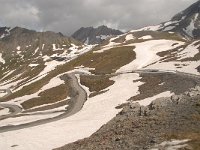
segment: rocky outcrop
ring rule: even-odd
[[[84,43],[89,44],[99,44],[106,39],[112,36],[119,35],[123,33],[124,32],[122,32],[118,30],[112,29],[105,26],[100,26],[96,28],[90,27],[83,28],[85,27],[83,27],[76,31],[76,32],[71,36],[75,39]]]
[[[10,34],[9,30],[11,29],[8,27],[0,27],[0,39],[4,38],[5,37]]]

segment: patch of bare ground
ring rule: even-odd
[[[200,73],[200,66],[199,66],[196,68],[199,73]]]
[[[199,61],[200,59],[200,48],[198,48],[199,52],[193,57],[185,58],[186,59],[181,59],[182,62],[187,61]]]
[[[98,94],[102,94],[103,91],[101,90],[103,90],[110,86],[114,84],[114,82],[115,81],[111,80],[110,79],[111,76],[106,76],[102,75],[98,76],[94,76],[90,75],[92,76],[81,75],[80,78],[80,80],[81,84],[89,88],[90,92],[94,92],[88,96],[91,97],[98,95]]]
[[[95,74],[104,73],[113,73],[118,69],[123,66],[129,63],[135,59],[136,57],[136,55],[134,51],[133,52],[134,47],[132,46],[123,46],[125,47],[120,47],[112,48],[101,53],[93,53],[93,51],[90,52],[84,55],[78,59],[76,61],[77,66],[78,66],[82,65],[86,67],[95,68],[95,70],[90,72]],[[91,61],[92,60],[94,61]]]
[[[175,61],[176,61],[182,57],[178,55],[178,52],[180,52],[185,49],[187,45],[183,45],[181,46],[180,46],[171,50],[166,51],[162,52],[158,52],[157,55],[163,58],[160,59],[160,61],[164,62]]]
[[[118,37],[120,38],[115,38],[117,39],[110,41],[113,42],[117,43],[121,43],[125,42],[126,35],[122,36]]]
[[[174,40],[181,41],[185,42],[186,40],[185,41],[182,37],[175,33],[171,33],[158,31],[137,31],[139,32],[134,32],[133,35],[134,36],[138,38],[143,37],[141,36],[151,35],[152,37],[152,39],[157,40],[163,39],[170,40]]]
[[[170,91],[176,93],[174,94],[179,94],[184,92],[188,90],[189,88],[193,87],[198,84],[197,80],[195,79],[193,79],[187,76],[182,75],[182,76],[174,74],[167,73],[163,74],[141,74],[139,75],[143,78],[139,80],[145,83],[140,86],[139,87],[139,92],[141,93],[129,99],[131,101],[135,101],[144,99],[149,97],[153,97],[153,96],[161,93],[166,91]]]
[[[33,84],[26,86],[25,86],[20,90],[3,99],[0,101],[6,102],[4,101],[8,101],[15,98],[24,96],[25,95],[29,95],[34,93],[38,91],[45,85],[49,82],[49,79],[48,78],[44,78],[36,82],[33,83]]]
[[[178,55],[178,53],[184,50],[187,46],[193,42],[194,42],[193,40],[192,42],[188,42],[184,45],[178,47],[174,49],[162,52],[157,53],[158,57],[159,56],[163,58],[159,61],[165,62],[174,61],[186,62],[187,61],[199,61],[200,59],[200,47],[197,49],[199,49],[199,53],[198,53],[193,57],[192,57],[181,59],[181,56]],[[199,45],[200,42],[197,41],[194,45]]]
[[[66,85],[64,84],[61,85],[53,88],[52,88],[40,93],[38,98],[33,98],[24,102],[21,104],[24,109],[29,109],[33,107],[39,106],[44,104],[48,104],[58,102],[62,100],[67,98],[68,94],[68,89]]]

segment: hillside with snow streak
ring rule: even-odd
[[[17,105],[23,109],[15,117],[5,118],[1,120],[2,123],[0,128],[1,136],[0,146],[6,149],[16,144],[16,149],[52,149],[78,140],[89,136],[97,131],[101,126],[105,124],[117,115],[122,110],[115,108],[140,93],[139,87],[144,85],[143,78],[139,75],[138,70],[152,70],[157,69],[166,72],[179,71],[181,72],[199,74],[198,70],[199,60],[199,41],[188,42],[183,39],[174,33],[151,32],[147,31],[143,32],[131,32],[109,39],[103,44],[92,49],[92,46],[86,46],[81,49],[74,45],[69,48],[70,53],[65,56],[71,58],[68,60],[58,60],[60,54],[54,54],[51,58],[55,57],[57,59],[49,60],[49,56],[42,56],[44,62],[44,67],[39,74],[31,78],[18,80],[21,76],[9,78],[10,74],[12,75],[12,71],[5,74],[1,84],[2,89],[11,88],[12,94],[3,98],[4,103],[12,105]],[[68,88],[69,84],[68,80],[64,80],[66,74],[71,72],[76,72],[76,77],[80,85],[87,93],[87,99],[81,110],[72,116],[62,117],[70,111],[73,107],[73,92]],[[148,105],[154,100],[161,97],[169,97],[175,92],[171,89],[156,93],[152,96],[137,101],[143,105]],[[23,95],[21,93],[34,86],[35,90]],[[28,143],[21,140],[27,135],[33,135],[28,138],[30,142]],[[2,115],[7,114],[6,108],[1,110]],[[56,52],[58,49],[53,43],[52,50]],[[20,137],[9,141],[13,135]],[[60,97],[55,97],[54,93],[60,93]],[[6,128],[11,131],[1,130],[1,127]],[[31,67],[38,67],[32,63]],[[48,136],[56,134],[58,136]],[[58,51],[66,51],[61,49]],[[118,92],[120,88],[122,92]],[[48,97],[49,101],[45,101]],[[11,125],[15,127],[8,127]],[[42,134],[39,138],[40,132]],[[68,133],[67,135],[62,133]],[[48,141],[44,140],[48,138]]]

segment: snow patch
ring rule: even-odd
[[[0,106],[1,111],[0,109],[0,116],[5,115],[11,114],[10,113],[8,108],[3,108],[2,110]]]
[[[153,37],[151,35],[148,35],[141,37],[138,39],[149,40],[147,39],[152,39]]]
[[[100,36],[96,36],[96,38],[103,40],[107,39],[113,35],[98,35]]]
[[[44,48],[45,44],[42,45],[42,51]]]
[[[191,140],[186,139],[184,140],[177,140],[165,141],[160,144],[155,146],[155,148],[150,149],[153,150],[161,150],[159,149],[174,150],[183,149],[187,146],[189,145],[187,144],[185,144]]]
[[[126,41],[135,39],[136,38],[132,35],[134,34],[130,34],[126,35],[125,39]]]
[[[190,73],[194,74],[199,75],[199,73],[196,68],[199,66],[200,62],[200,61],[190,61],[184,62],[176,61],[173,61],[169,62],[162,62],[151,65],[146,67],[145,69],[159,69],[166,70],[166,68],[170,70],[178,71],[181,72]],[[177,64],[183,67],[180,68],[179,67],[178,69]]]
[[[139,29],[135,30],[131,30],[130,32],[134,32],[143,31],[155,31],[159,30],[162,26],[163,25],[157,25],[153,26],[149,26]]]
[[[134,52],[135,50],[136,54],[136,59],[130,63],[120,68],[117,72],[124,72],[132,70],[140,69],[154,62],[158,61],[160,57],[157,55],[155,55],[159,52],[163,51],[167,51],[167,50],[175,48],[183,44],[183,42],[176,41],[170,40],[149,40],[151,41],[146,41],[141,43],[131,44],[129,45],[131,46],[135,46]],[[174,45],[172,44],[177,43],[179,44]]]
[[[5,64],[5,61],[2,57],[2,53],[0,53],[0,62],[4,64]]]
[[[195,23],[193,19],[190,23],[191,24],[184,29],[183,30],[191,37],[193,37],[193,30],[195,29],[195,25],[194,27]]]
[[[19,50],[22,48],[19,46],[18,45],[16,49]]]
[[[151,105],[151,102],[159,98],[169,97],[173,95],[174,94],[169,91],[167,91],[162,93],[161,93],[152,97],[147,98],[139,101],[135,101],[135,102],[141,104],[139,105],[148,106],[150,103]]]
[[[181,58],[177,60],[179,60],[187,58],[193,57],[197,54],[199,53],[199,45],[196,45],[195,47],[195,43],[200,41],[196,41],[186,47],[185,49],[178,53],[178,56],[182,57]]]
[[[40,64],[29,64],[30,67],[35,67],[39,65]]]
[[[39,48],[38,46],[35,50],[34,54],[32,55],[34,55],[38,52]]]
[[[169,26],[165,27],[163,31],[169,31],[175,28],[175,26]]]

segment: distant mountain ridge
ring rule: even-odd
[[[25,68],[28,67],[25,65],[32,62],[30,61],[34,61],[39,63],[37,64],[42,64],[44,63],[43,59],[45,57],[49,59],[67,60],[68,59],[68,55],[70,52],[75,46],[80,48],[81,50],[82,43],[78,41],[77,41],[71,37],[67,37],[60,33],[57,33],[49,31],[43,32],[39,32],[32,30],[27,29],[25,28],[17,27],[11,28],[7,27],[4,27],[0,28],[0,53],[1,59],[0,64],[0,68],[5,70],[6,69],[11,69],[21,65]]]
[[[67,37],[60,33],[55,33],[50,31],[42,32],[38,32],[33,30],[25,29],[27,28],[16,27],[11,29],[11,28],[6,27],[2,27],[1,29],[0,27],[0,53],[3,49],[5,54],[6,53],[8,54],[6,55],[10,55],[8,52],[12,50],[12,51],[16,49],[16,47],[20,46],[20,50],[23,51],[31,50],[31,49],[35,50],[37,47],[44,52],[49,50],[52,49],[52,44],[56,44],[57,46],[61,48],[64,47],[61,45],[65,45],[65,48],[71,46],[71,43],[77,44],[77,45],[81,43],[77,41],[70,37]]]
[[[114,36],[119,35],[124,33],[122,32],[121,31],[109,28],[106,26],[103,25],[96,28],[90,27],[83,27],[78,30],[73,34],[72,35],[73,38],[84,43],[89,44],[98,44],[105,40],[106,39],[112,36]]]

